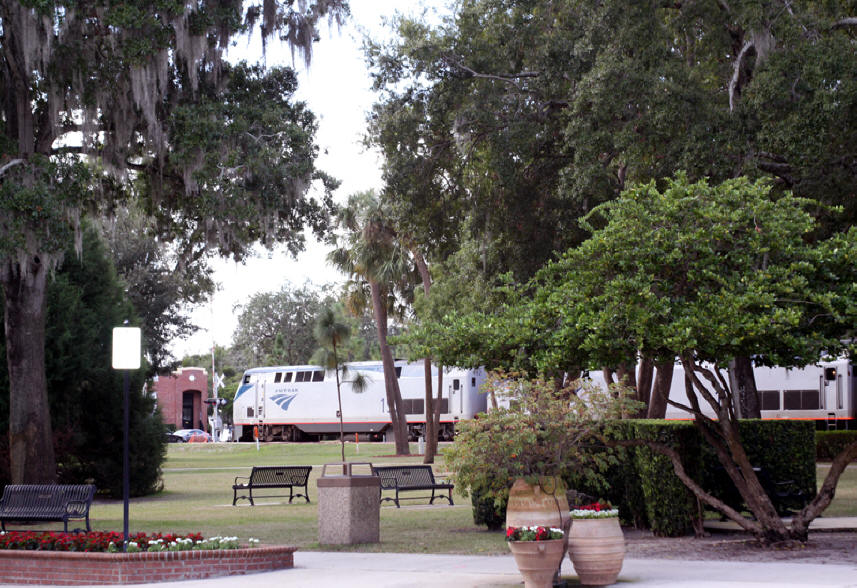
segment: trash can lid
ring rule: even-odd
[[[336,462],[323,465],[321,477],[362,477],[366,478],[377,477],[372,470],[372,464],[368,462]],[[358,466],[358,473],[355,473],[355,466]]]

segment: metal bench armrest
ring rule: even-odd
[[[240,477],[235,477],[233,485],[234,484],[235,485],[248,486],[250,481],[250,477],[242,477],[238,476]],[[239,484],[239,480],[242,480],[246,482]]]
[[[84,516],[89,509],[89,504],[87,501],[79,500],[70,500],[66,505],[66,511],[67,515],[73,515]]]

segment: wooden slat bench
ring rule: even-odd
[[[400,508],[400,492],[423,490],[431,490],[430,505],[437,498],[443,498],[448,500],[450,505],[453,505],[452,491],[455,485],[439,480],[435,480],[431,465],[406,465],[402,466],[372,466],[373,473],[381,478],[381,503],[386,500],[394,502]],[[383,496],[385,490],[395,491],[395,497]],[[435,495],[436,490],[446,490],[449,495],[439,494]]]
[[[233,486],[234,495],[233,500],[233,505],[241,498],[248,499],[251,505],[254,505],[254,490],[258,491],[256,497],[284,497],[286,494],[266,494],[262,496],[257,495],[259,490],[283,489],[289,488],[289,504],[295,498],[303,496],[308,504],[310,501],[308,495],[308,478],[313,466],[253,466],[249,477],[236,477]],[[303,487],[303,493],[295,493],[294,489]],[[239,492],[247,493],[239,496]]]
[[[7,521],[29,522],[62,521],[64,525],[64,531],[68,533],[68,524],[70,520],[85,520],[86,531],[90,531],[89,512],[96,489],[93,484],[73,485],[44,484],[42,485],[6,485],[0,503],[0,527],[5,532]]]

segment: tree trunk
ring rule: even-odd
[[[425,369],[425,451],[423,464],[433,464],[437,452],[439,429],[439,418],[435,419],[434,415],[440,411],[435,411],[432,392],[431,357],[424,358]],[[421,277],[424,293],[428,297],[430,293],[431,279],[428,267],[423,256],[415,246],[411,246],[410,249]]]
[[[746,356],[739,356],[729,363],[729,375],[733,393],[738,400],[737,412],[740,418],[750,418],[757,419],[761,418],[759,396],[756,387],[754,372],[751,359]]]
[[[724,468],[750,511],[756,519],[756,526],[753,532],[763,541],[771,543],[793,539],[792,535],[778,514],[757,476],[741,442],[733,409],[728,405],[732,400],[732,394],[722,386],[715,374],[698,367],[691,358],[682,358],[686,379],[688,401],[695,411],[694,422],[705,440],[712,446],[721,464]],[[702,399],[714,408],[717,415],[716,421],[704,416],[701,411],[696,391]],[[714,387],[715,395],[707,391],[700,381],[697,372],[707,375],[708,383]],[[741,515],[720,510],[737,522]]]
[[[431,360],[425,357],[424,361],[425,383],[425,450],[423,463],[428,464],[434,463],[437,445],[438,432],[435,428],[433,414],[434,416],[431,370]]]
[[[645,404],[636,416],[639,418],[645,418],[651,403],[654,373],[654,362],[652,358],[643,354],[638,370],[636,390],[636,400]]]
[[[434,407],[433,420],[434,428],[439,438],[440,432],[440,421],[441,407],[443,395],[443,365],[437,365],[438,379],[438,386],[436,399],[434,403]],[[438,445],[435,444],[435,451]]]
[[[13,484],[32,483],[56,483],[56,465],[47,392],[44,355],[47,264],[37,254],[28,258],[24,266],[10,261],[0,273],[5,296],[5,313],[4,320],[10,388],[9,433],[11,480]]]
[[[391,418],[392,426],[395,437],[396,455],[409,455],[408,432],[407,423],[402,401],[391,350],[387,342],[387,311],[384,301],[382,287],[374,280],[369,280],[370,288],[383,367],[388,408]]]
[[[656,373],[651,398],[648,409],[647,418],[654,419],[663,419],[665,417],[674,369],[674,361],[670,361],[656,364]]]

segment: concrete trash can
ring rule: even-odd
[[[380,477],[373,475],[370,463],[340,463],[324,464],[321,476],[317,481],[318,491],[318,516],[319,544],[326,545],[372,543],[380,541]],[[358,470],[364,473],[355,473],[355,466],[359,466]]]

